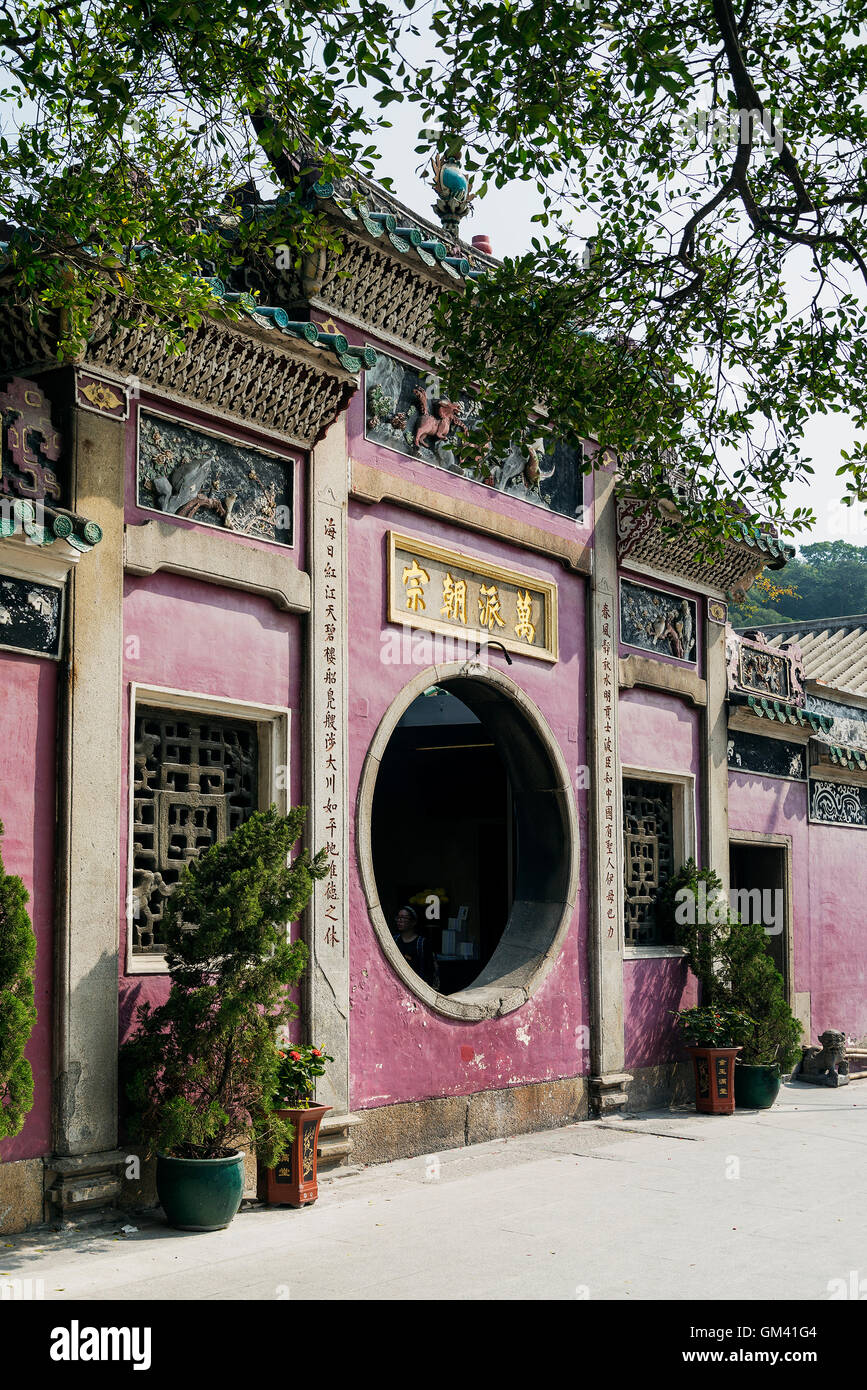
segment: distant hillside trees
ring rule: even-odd
[[[793,621],[812,620],[867,614],[867,546],[859,547],[844,540],[819,542],[802,547],[798,557],[778,573],[764,572],[749,590],[745,604],[731,609],[732,622],[737,626],[771,624]]]

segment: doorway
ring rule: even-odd
[[[786,996],[790,1003],[792,998],[792,974],[789,884],[789,842],[775,843],[760,838],[756,840],[733,840],[730,844],[730,883],[733,909],[746,919],[760,922],[765,926],[767,947],[785,984]]]

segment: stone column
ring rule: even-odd
[[[52,1195],[61,1207],[99,1204],[114,1197],[119,1189],[117,1139],[118,974],[120,883],[121,764],[124,476],[125,423],[80,410],[74,411],[71,444],[72,507],[102,527],[103,539],[73,572],[68,601],[69,659],[62,691],[63,719],[60,752],[57,951],[56,958],[54,1141],[57,1159],[47,1164],[59,1179]]]
[[[728,763],[727,755],[728,725],[726,653],[726,626],[705,617],[705,635],[707,702],[704,719],[703,779],[702,796],[703,845],[705,864],[713,868],[721,880],[725,894],[729,892]]]
[[[310,464],[308,553],[311,577],[311,605],[307,670],[306,787],[309,809],[309,843],[312,850],[328,847],[329,876],[316,884],[307,918],[310,959],[305,992],[307,1037],[334,1057],[317,1087],[317,1101],[334,1107],[323,1123],[320,1153],[325,1166],[345,1163],[351,1149],[350,1129],[357,1119],[349,1114],[349,975],[347,653],[348,648],[347,565],[348,466],[345,417],[340,417],[312,452]]]
[[[623,871],[622,784],[619,738],[618,640],[619,616],[616,536],[616,507],[613,472],[606,469],[594,472],[595,510],[593,564],[588,622],[587,696],[590,775],[590,949],[592,1018],[591,1041],[591,1098],[597,1113],[606,1113],[625,1105],[627,1097],[624,1087],[631,1077],[625,1070],[623,984]]]

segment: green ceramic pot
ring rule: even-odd
[[[156,1181],[157,1193],[169,1224],[177,1229],[202,1232],[219,1230],[228,1226],[239,1209],[244,1185],[244,1155],[240,1150],[227,1157],[207,1159],[190,1159],[158,1155]]]
[[[781,1073],[779,1064],[761,1065],[737,1064],[734,1069],[735,1075],[734,1085],[735,1099],[737,1108],[762,1109],[771,1107],[779,1094],[781,1083]]]

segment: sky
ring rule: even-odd
[[[850,449],[856,438],[854,424],[845,416],[833,414],[814,418],[806,428],[804,452],[812,459],[815,474],[809,484],[793,487],[788,497],[792,507],[809,505],[817,515],[817,523],[812,532],[797,539],[796,544],[841,540],[867,548],[867,515],[840,505],[842,480],[834,476],[842,461],[840,449]],[[487,234],[491,239],[493,254],[498,257],[518,254],[528,249],[531,237],[540,233],[530,219],[541,204],[533,187],[516,183],[499,190],[491,188],[483,199],[477,198],[471,209],[472,215],[463,223],[461,234],[466,241],[476,234]],[[381,153],[378,174],[391,176],[396,196],[420,215],[437,220],[432,210],[433,195],[430,183],[423,181],[419,155],[414,152],[416,127],[396,116],[394,127],[376,136]]]

